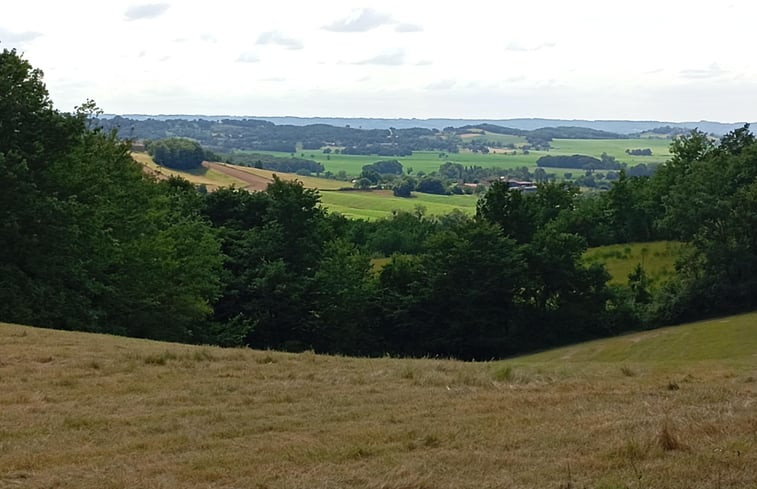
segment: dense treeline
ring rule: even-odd
[[[638,149],[627,149],[626,148],[625,153],[629,155],[640,156],[652,156],[652,150],[649,148],[640,148]]]
[[[294,173],[303,172],[319,174],[324,171],[324,166],[319,162],[309,159],[294,157],[280,157],[267,154],[255,153],[245,153],[238,152],[227,155],[219,155],[228,162],[238,165],[265,169],[289,173]]]
[[[530,148],[547,150],[552,139],[615,139],[628,137],[619,134],[580,127],[559,127],[522,130],[487,124],[457,128],[447,128],[443,131],[419,128],[395,129],[364,129],[317,124],[301,126],[289,125],[278,125],[265,121],[250,119],[224,119],[219,121],[174,119],[162,120],[135,120],[118,116],[108,119],[97,119],[105,131],[115,130],[121,138],[156,140],[178,137],[191,139],[216,152],[229,153],[236,151],[276,151],[294,153],[300,150],[316,150],[326,147],[339,147],[342,153],[353,155],[410,156],[415,151],[437,151],[456,154],[462,145],[478,152],[489,152],[487,141],[474,140],[464,143],[459,135],[471,131],[522,136],[526,138]]]
[[[92,106],[87,103],[74,114],[62,114],[53,109],[39,72],[12,51],[4,50],[0,55],[0,245],[0,318],[14,322],[186,341],[191,341],[212,310],[212,303],[218,292],[223,260],[215,234],[198,212],[200,197],[192,187],[173,180],[159,183],[149,180],[130,156],[128,145],[118,142],[112,134],[87,128]]]
[[[205,194],[180,178],[159,182],[142,172],[114,133],[88,126],[94,106],[87,103],[73,115],[54,111],[39,73],[12,50],[0,54],[0,301],[0,320],[181,341],[364,355],[435,355],[474,359],[498,357],[647,326],[754,308],[757,284],[757,143],[746,127],[715,142],[697,131],[673,142],[673,158],[650,177],[630,177],[622,171],[606,193],[585,195],[567,183],[541,183],[534,193],[524,193],[495,181],[479,201],[475,218],[457,213],[432,218],[421,209],[372,223],[325,213],[316,191],[275,179],[266,192],[252,193],[233,188]],[[688,243],[672,280],[652,285],[640,266],[625,287],[609,287],[603,266],[585,263],[582,257],[588,245],[675,238]],[[371,257],[389,257],[385,266],[373,268]],[[461,169],[450,165],[445,169],[460,175]]]
[[[427,150],[457,152],[459,138],[453,134],[444,135],[435,130],[417,128],[405,129],[375,129],[365,130],[347,127],[338,127],[325,124],[313,124],[304,126],[278,125],[265,121],[246,119],[224,119],[219,121],[174,119],[164,120],[136,120],[117,116],[109,119],[98,119],[97,123],[106,131],[115,130],[119,137],[132,139],[157,140],[175,137],[189,138],[217,152],[230,153],[237,150],[252,151],[277,151],[295,153],[300,145],[303,150],[316,150],[326,146],[342,147],[345,154],[373,154],[385,156],[406,156],[417,150]]]
[[[593,170],[618,170],[624,168],[624,164],[617,161],[613,158],[605,155],[600,159],[591,156],[574,154],[576,155],[547,155],[540,157],[537,161],[537,166],[542,167],[565,168]]]
[[[550,141],[553,139],[623,139],[628,138],[628,136],[616,133],[588,128],[571,126],[548,127],[531,130],[527,130],[512,128],[490,124],[481,124],[474,126],[469,125],[458,128],[447,128],[460,134],[472,131],[485,131],[497,134],[520,136],[525,137],[529,140],[543,140]]]

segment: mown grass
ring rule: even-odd
[[[445,196],[419,193],[415,192],[411,198],[405,198],[395,197],[391,190],[379,191],[321,192],[321,201],[329,211],[338,212],[349,217],[368,219],[375,219],[389,216],[394,211],[399,211],[415,212],[418,207],[422,207],[427,215],[443,215],[457,209],[470,214],[474,214],[477,201],[477,196],[462,195],[454,196]]]
[[[640,264],[649,278],[658,282],[675,273],[675,261],[683,244],[678,242],[666,241],[658,241],[656,242],[633,243],[603,246],[591,248],[585,253],[584,258],[588,263],[599,262],[604,264],[611,276],[610,283],[621,284],[627,284],[629,274]]]
[[[684,326],[669,327],[576,345],[518,358],[518,362],[534,363],[553,362],[558,363],[562,362],[582,364],[599,363],[642,364],[649,368],[657,366],[662,368],[677,367],[682,363],[703,362],[717,362],[719,367],[740,365],[757,367],[757,312],[688,324]]]
[[[134,487],[273,488],[312,487],[345,488],[655,488],[688,489],[753,487],[757,476],[757,342],[755,313],[595,342],[500,362],[466,363],[447,360],[367,359],[190,346],[0,324],[0,487],[101,489]]]

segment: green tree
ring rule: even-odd
[[[499,225],[506,235],[522,243],[528,242],[536,229],[534,207],[530,205],[527,195],[518,189],[510,189],[507,182],[495,181],[484,195],[478,201],[476,214],[477,218]]]
[[[206,157],[206,153],[200,144],[195,141],[184,138],[170,138],[157,141],[148,141],[146,145],[147,150],[157,164],[176,169],[187,170],[199,168]]]
[[[393,188],[393,193],[395,196],[407,198],[411,197],[411,193],[415,187],[415,181],[410,178],[404,178],[396,183]]]
[[[213,232],[197,214],[197,192],[171,183],[159,184],[148,178],[129,155],[129,145],[116,140],[114,135],[88,128],[94,105],[88,102],[75,114],[61,114],[52,108],[40,74],[14,52],[5,50],[0,57],[0,178],[3,184],[0,235],[0,319],[70,329],[82,329],[192,342],[203,326],[216,292],[221,258]]]

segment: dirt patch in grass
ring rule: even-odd
[[[252,174],[232,165],[215,162],[205,162],[204,166],[234,178],[240,180],[245,184],[244,188],[255,191],[261,191],[265,190],[269,184],[273,182],[273,178],[267,178]]]

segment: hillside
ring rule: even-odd
[[[468,125],[493,124],[528,130],[532,130],[547,127],[572,126],[629,134],[640,132],[664,126],[668,126],[689,130],[697,128],[703,131],[721,135],[743,126],[743,122],[690,121],[682,122],[660,121],[551,119],[539,118],[491,119],[466,119],[444,118],[421,119],[417,118],[405,119],[318,117],[292,117],[246,116],[242,117],[202,115],[166,115],[122,114],[123,117],[135,120],[144,120],[151,119],[160,120],[183,119],[191,120],[200,119],[216,121],[226,119],[254,119],[268,121],[276,124],[301,126],[305,125],[324,124],[343,127],[347,125],[357,128],[365,129],[416,128],[441,129],[452,126],[457,127]],[[105,114],[102,118],[114,118],[117,114]]]
[[[451,488],[467,487],[570,488],[751,488],[757,478],[757,334],[755,313],[584,344],[502,362],[466,363],[444,360],[364,359],[191,346],[0,324],[0,487],[118,488],[127,487],[283,488],[300,487]]]

